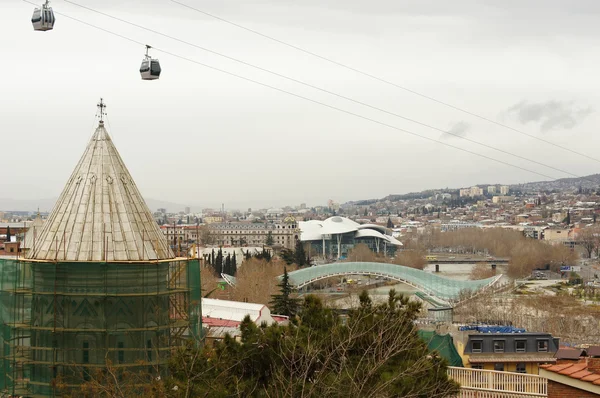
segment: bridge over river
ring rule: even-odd
[[[482,280],[457,280],[442,277],[432,273],[404,266],[386,263],[362,262],[337,262],[333,263],[309,267],[289,273],[290,283],[300,289],[312,283],[328,278],[340,276],[363,275],[380,276],[410,285],[439,302],[450,304],[458,301],[464,293],[475,294],[492,286],[500,280],[502,274]]]

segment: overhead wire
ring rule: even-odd
[[[249,78],[195,60],[163,49],[152,46],[154,50],[188,62],[193,63],[218,72],[274,90],[285,94],[347,114],[398,131],[442,145],[492,161],[504,165],[554,180],[558,179],[549,175],[492,157],[460,147],[429,137],[399,127],[332,105],[283,89]],[[65,14],[61,12],[54,11],[55,14],[83,24],[101,31],[123,39],[141,46],[145,46],[146,44],[126,36],[95,25]],[[37,5],[28,0],[20,0],[33,5]]]
[[[341,62],[332,59],[266,34],[256,30],[228,20],[211,13],[202,10],[177,0],[168,0],[173,3],[231,25],[280,44],[338,66],[407,92],[418,96],[452,109],[485,121],[528,137],[555,147],[600,163],[600,159],[587,155],[551,141],[536,136],[468,110],[430,96],[383,78]]]
[[[270,74],[305,86],[372,109],[422,126],[475,144],[501,153],[507,155],[551,169],[577,178],[581,178],[581,176],[560,168],[537,161],[531,158],[519,155],[470,138],[466,137],[460,135],[399,114],[332,91],[271,70],[219,52],[153,29],[95,9],[91,7],[80,4],[71,0],[62,0],[65,2],[89,11],[158,35],[221,57],[244,65]]]

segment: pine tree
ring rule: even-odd
[[[307,264],[306,255],[302,242],[299,238],[296,242],[295,255],[295,263],[299,266],[301,267]]]
[[[10,226],[7,226],[6,235],[6,241],[9,242],[11,241],[11,237]]]
[[[222,273],[223,273],[223,255],[222,250],[220,247],[219,250],[217,253],[216,260],[215,258],[214,268],[218,276],[219,275]]]
[[[289,249],[285,248],[280,252],[280,256],[283,261],[288,265],[294,264],[295,260],[295,252]]]
[[[271,307],[272,305],[272,313],[287,316],[292,318],[296,315],[299,305],[299,299],[291,297],[293,288],[289,281],[289,277],[286,266],[281,282],[277,285],[280,287],[280,293],[272,296]]]
[[[235,251],[231,259],[231,264],[230,275],[235,276],[235,275],[237,272],[237,261]]]
[[[225,274],[232,275],[231,272],[231,256],[229,253],[228,256],[225,258],[224,271]]]
[[[570,225],[570,212],[568,209],[567,215],[563,221],[563,222],[568,225],[566,226]]]
[[[387,228],[394,228],[394,226],[393,222],[392,222],[390,217],[388,217],[387,224]]]
[[[271,231],[269,231],[267,235],[266,241],[266,245],[268,246],[272,246],[274,243],[274,241],[273,236]]]

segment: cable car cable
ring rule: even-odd
[[[438,99],[385,79],[364,71],[343,63],[310,51],[298,46],[294,45],[260,32],[191,6],[176,0],[168,0],[184,7],[197,12],[247,31],[267,39],[297,50],[312,56],[360,74],[383,83],[390,85],[410,93],[450,108],[515,132],[564,150],[600,163],[600,159],[590,156],[553,142],[525,132],[481,115]]]
[[[551,176],[512,163],[463,148],[429,137],[379,121],[375,119],[350,111],[307,97],[249,78],[197,61],[187,57],[154,47],[155,50],[179,59],[184,60],[227,75],[272,89],[276,91],[320,105],[337,111],[343,113],[351,115],[364,120],[414,136],[467,153],[511,167],[554,180],[558,178]],[[63,13],[54,13],[104,32],[129,41],[136,44],[146,46],[141,42],[123,35],[67,15]],[[32,4],[29,0],[21,0],[21,1]]]
[[[557,171],[576,178],[581,178],[583,177],[565,170],[543,163],[524,156],[500,149],[488,144],[462,136],[417,120],[406,117],[399,114],[343,95],[311,84],[282,74],[250,63],[221,53],[207,48],[138,24],[80,4],[70,0],[64,0],[65,2],[95,13],[135,27],[141,29],[213,54],[276,76],[346,100],[402,119],[455,137],[495,151]]]

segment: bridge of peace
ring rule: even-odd
[[[450,305],[460,300],[465,294],[472,295],[489,288],[501,280],[502,274],[482,280],[456,280],[442,277],[435,274],[410,267],[386,263],[364,262],[337,262],[335,263],[327,264],[304,268],[289,273],[290,282],[299,289],[318,281],[331,277],[357,275],[379,276],[407,284],[413,287],[435,301],[445,305]]]
[[[502,273],[490,278],[479,280],[458,280],[442,277],[435,274],[410,267],[386,263],[364,262],[338,262],[328,264],[313,266],[288,273],[290,282],[295,288],[300,289],[318,281],[329,278],[355,275],[380,276],[412,286],[420,292],[419,297],[437,306],[451,306],[457,303],[462,299],[475,295],[494,286],[502,277]],[[236,285],[236,278],[230,275],[221,274],[225,281],[231,285]]]

